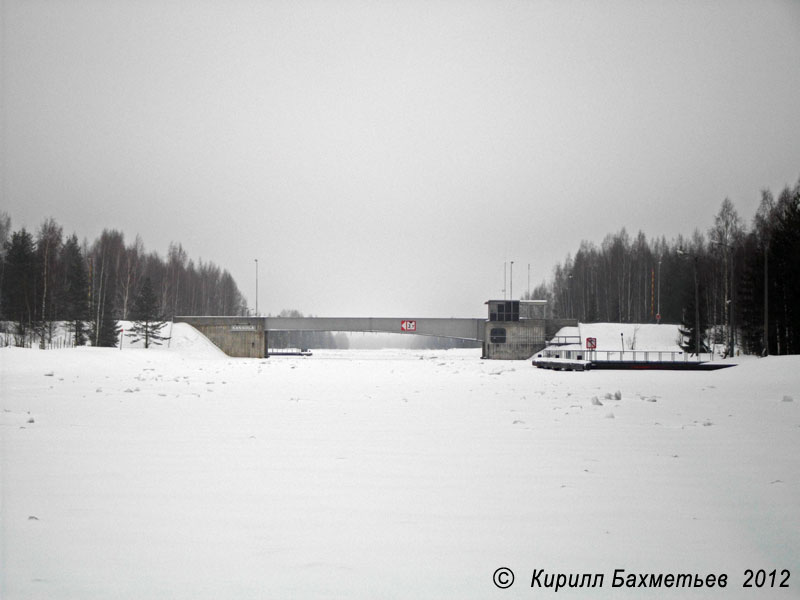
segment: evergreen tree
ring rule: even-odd
[[[770,300],[771,328],[774,333],[770,337],[774,344],[773,352],[779,354],[791,354],[800,352],[800,311],[797,307],[796,295],[800,287],[800,183],[794,190],[784,189],[779,198],[776,207],[770,249],[774,257],[774,289]]]
[[[67,322],[69,328],[74,335],[74,346],[85,345],[87,338],[87,328],[85,322],[89,320],[88,281],[85,264],[77,238],[74,234],[66,242],[62,251],[62,261],[64,266],[65,276],[63,291],[63,304],[64,318]]]
[[[36,297],[35,293],[36,271],[36,263],[34,245],[32,237],[24,228],[12,234],[10,241],[5,243],[4,276],[4,284],[2,288],[2,302],[4,317],[16,323],[17,333],[17,345],[24,345],[27,334],[36,325]]]
[[[136,298],[131,313],[131,317],[134,321],[131,336],[134,342],[144,341],[145,348],[149,348],[150,344],[160,345],[167,337],[161,335],[161,331],[166,324],[159,310],[159,304],[152,287],[150,278],[146,277]]]
[[[691,294],[687,293],[686,296],[685,308],[679,329],[680,334],[682,339],[680,345],[683,350],[690,354],[695,354],[697,349],[697,340],[695,302],[695,296],[693,288]],[[701,287],[700,292],[699,329],[699,345],[701,354],[709,351],[706,338],[706,333],[708,326],[704,299],[703,290]]]
[[[9,242],[11,234],[11,219],[5,211],[0,211],[0,320],[4,320],[4,316],[3,297],[4,299],[3,286],[6,260],[7,242]]]
[[[106,288],[110,287],[106,285],[104,292],[99,295],[99,308],[96,320],[93,321],[91,334],[94,341],[94,345],[98,347],[114,347],[118,344],[119,324],[114,315],[114,294]]]
[[[764,317],[764,251],[761,246],[761,242],[755,233],[750,233],[745,239],[743,246],[743,256],[740,280],[740,294],[738,298],[737,309],[740,315],[739,322],[741,344],[745,352],[756,355],[761,354],[763,349]]]

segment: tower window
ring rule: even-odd
[[[502,344],[506,343],[506,328],[493,328],[490,332],[490,342],[497,344]]]

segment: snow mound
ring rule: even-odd
[[[186,323],[175,323],[171,325],[169,345],[169,349],[178,352],[196,357],[223,357],[228,356],[204,335],[192,326]],[[166,329],[166,331],[170,331],[169,324]]]
[[[184,355],[199,358],[208,357],[212,358],[226,355],[205,336],[189,324],[167,322],[159,334],[166,337],[160,344],[152,343],[150,350],[164,350],[177,351]],[[128,321],[118,321],[123,332],[122,341],[123,350],[132,350],[145,349],[143,339],[136,339],[132,332],[134,322]]]

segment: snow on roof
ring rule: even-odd
[[[563,327],[557,332],[556,337],[580,337],[580,332],[579,327]]]
[[[563,327],[557,332],[556,337],[571,336],[580,336],[580,343],[558,346],[564,350],[577,350],[585,348],[586,338],[592,337],[597,340],[597,350],[604,351],[619,351],[624,344],[624,350],[661,351],[681,351],[679,344],[680,336],[677,325],[661,324],[608,323],[579,323],[578,327]]]

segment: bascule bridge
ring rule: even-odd
[[[445,318],[307,317],[231,317],[209,316],[178,316],[173,320],[192,325],[228,355],[236,357],[264,358],[269,356],[269,337],[271,332],[298,331],[331,332],[369,332],[432,336],[480,342],[482,346],[482,357],[492,359],[526,359],[546,346],[547,340],[562,326],[576,326],[578,321],[548,318],[546,301],[492,300],[485,303],[488,307],[488,318]]]

